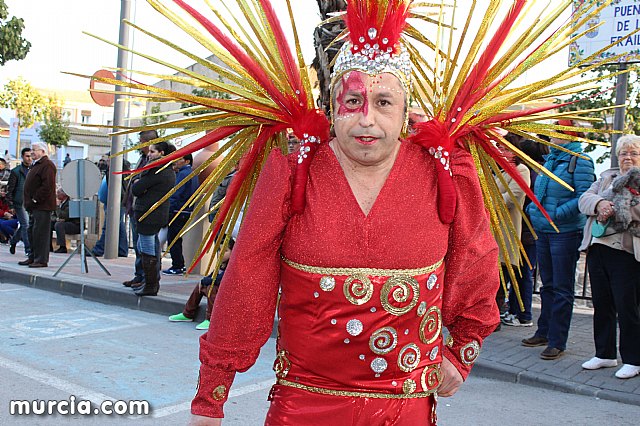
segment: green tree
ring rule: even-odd
[[[143,113],[141,120],[142,124],[145,126],[161,123],[166,121],[168,116],[163,114],[160,114],[161,108],[159,104],[157,104],[151,107],[151,114]],[[164,136],[166,129],[162,128],[156,130],[160,137]]]
[[[616,102],[616,76],[606,77],[619,70],[616,64],[598,66],[593,71],[581,74],[582,79],[598,77],[604,77],[598,88],[571,96],[568,101],[575,102],[565,107],[561,107],[560,111],[576,111],[614,106]],[[625,120],[624,133],[640,134],[640,122],[637,118],[640,113],[640,87],[635,83],[638,78],[638,71],[630,71],[628,76],[627,105],[625,112]],[[592,113],[591,116],[600,120],[592,123],[594,129],[613,130],[614,109]],[[610,142],[609,135],[600,133],[586,132],[589,138],[605,142]],[[603,163],[610,158],[610,151],[596,159],[596,163]],[[595,149],[595,145],[585,146],[585,152],[590,152]]]
[[[44,115],[44,122],[38,131],[39,135],[44,142],[57,147],[66,146],[70,139],[69,122],[63,119],[61,106],[55,98],[49,99],[49,104]]]
[[[21,60],[25,58],[31,47],[31,43],[22,37],[22,32],[24,28],[24,19],[13,17],[9,20],[8,8],[4,0],[0,0],[0,66],[3,66],[7,61],[14,60]]]
[[[25,127],[27,128],[33,125],[37,121],[42,120],[47,110],[47,101],[41,94],[26,81],[19,76],[17,79],[11,80],[5,85],[3,90],[0,94],[0,107],[8,108],[14,110],[18,121],[18,131],[16,147],[16,158],[20,158],[20,138],[21,128]]]

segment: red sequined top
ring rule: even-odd
[[[445,268],[442,307],[442,321],[454,340],[441,350],[466,379],[484,337],[491,333],[500,320],[494,298],[499,284],[497,246],[491,234],[476,170],[468,153],[459,151],[451,157],[451,166],[459,202],[453,223],[446,226],[439,221],[436,203],[436,160],[420,147],[403,142],[394,165],[369,214],[364,215],[331,148],[326,143],[319,148],[310,167],[305,209],[302,215],[290,216],[288,206],[295,156],[284,157],[278,150],[271,153],[259,179],[214,305],[210,331],[201,337],[200,350],[201,367],[197,393],[192,403],[192,414],[223,418],[223,405],[236,372],[245,371],[253,365],[262,346],[271,335],[281,278],[282,258],[304,265],[334,268],[416,269],[435,264],[444,258]]]

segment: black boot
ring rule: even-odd
[[[149,255],[142,253],[142,265],[145,277],[145,283],[134,291],[137,296],[156,296],[159,289],[159,283],[158,260],[155,256]]]

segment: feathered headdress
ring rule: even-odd
[[[508,226],[507,238],[523,251],[493,177],[503,169],[513,177],[541,209],[539,203],[515,170],[500,154],[491,141],[497,141],[515,152],[528,166],[570,188],[507,141],[496,129],[502,129],[541,143],[550,144],[536,135],[590,141],[560,133],[580,130],[573,125],[563,125],[558,119],[591,121],[585,115],[592,111],[557,113],[555,109],[567,104],[512,110],[512,106],[579,92],[598,82],[599,78],[575,83],[571,79],[599,65],[594,59],[609,46],[554,76],[521,86],[516,84],[518,78],[582,36],[572,33],[611,2],[584,3],[548,37],[545,32],[573,2],[562,0],[548,13],[536,16],[526,9],[527,0],[515,0],[497,28],[491,26],[500,18],[502,0],[490,0],[485,12],[476,12],[476,1],[465,2],[466,18],[461,28],[456,28],[454,17],[459,11],[454,0],[453,7],[406,0],[348,0],[347,12],[331,19],[345,19],[348,28],[337,39],[350,38],[336,59],[333,80],[351,70],[373,73],[389,72],[397,76],[407,90],[410,99],[421,107],[431,120],[417,125],[411,141],[427,148],[438,162],[438,198],[440,219],[446,223],[451,222],[455,213],[456,199],[449,159],[456,149],[469,150],[474,158],[494,234],[501,248],[507,247],[501,228]],[[214,23],[182,0],[171,1],[187,14],[187,18],[157,0],[147,0],[153,7],[207,48],[221,61],[222,65],[200,58],[177,45],[129,22],[128,24],[208,68],[223,79],[212,78],[141,53],[133,52],[183,75],[154,75],[138,71],[138,75],[155,77],[222,92],[232,99],[222,100],[160,88],[131,79],[124,82],[96,77],[102,82],[148,91],[150,99],[157,102],[183,102],[192,104],[188,111],[216,111],[154,125],[153,128],[180,128],[179,133],[151,141],[146,145],[207,130],[206,135],[160,160],[167,163],[219,141],[225,141],[206,163],[195,169],[186,182],[227,151],[226,157],[186,203],[197,211],[242,156],[243,162],[190,269],[210,250],[226,246],[230,229],[250,196],[267,153],[277,147],[286,150],[286,129],[291,128],[302,142],[292,190],[292,211],[297,214],[303,210],[308,169],[317,146],[329,139],[329,121],[314,107],[309,76],[303,62],[290,5],[287,0],[289,18],[294,34],[294,49],[289,47],[281,25],[269,0],[218,0],[219,7],[207,3],[218,20]],[[437,33],[433,43],[410,21],[414,18],[436,24]],[[484,16],[477,32],[470,34],[471,16]],[[121,133],[133,133],[153,127],[121,129]],[[233,3],[241,13],[232,13],[226,3]],[[464,54],[463,42],[471,40],[468,53]],[[156,204],[160,204],[173,194],[175,188]],[[186,225],[179,237],[186,233],[191,225]]]

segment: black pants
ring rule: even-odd
[[[632,254],[600,244],[595,244],[589,248],[587,260],[592,292],[594,311],[593,321],[596,356],[603,359],[616,359],[616,313],[620,331],[620,344],[619,349],[623,363],[640,366],[640,264]]]
[[[54,226],[56,233],[56,239],[58,246],[62,247],[66,247],[66,240],[65,238],[67,234],[71,235],[80,233],[80,224],[73,222],[56,222]]]
[[[51,211],[33,210],[31,213],[28,231],[28,235],[31,246],[31,253],[30,257],[34,262],[47,264],[49,260],[49,251],[51,243]]]
[[[170,249],[170,253],[172,261],[172,268],[177,269],[186,267],[183,255],[182,238],[179,238]],[[179,233],[183,227],[188,221],[190,217],[190,214],[181,214],[169,225],[167,236],[168,244],[172,243],[174,239]]]

